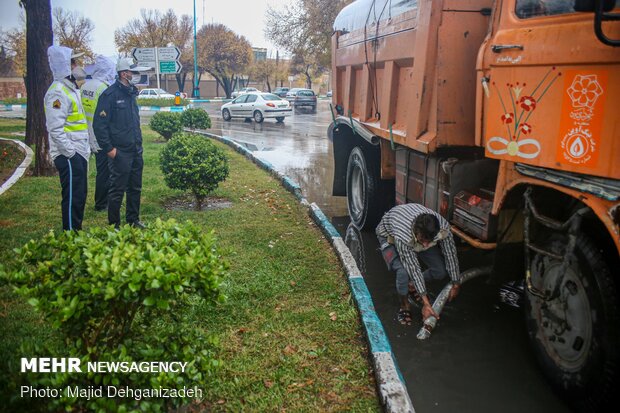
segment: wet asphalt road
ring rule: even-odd
[[[331,197],[333,167],[332,148],[325,132],[331,121],[327,101],[320,101],[317,114],[303,112],[286,119],[284,124],[276,124],[275,120],[267,120],[262,124],[235,119],[224,123],[219,112],[220,103],[200,104],[211,116],[213,125],[210,132],[234,139],[299,183],[306,198],[318,204],[341,233],[354,253],[372,296],[378,314],[384,325],[417,412],[565,412],[569,409],[547,384],[529,348],[522,311],[499,302],[498,289],[483,279],[475,279],[464,285],[458,298],[444,309],[440,323],[429,340],[419,341],[415,336],[421,324],[421,319],[409,327],[400,326],[395,320],[398,305],[395,294],[394,275],[388,272],[377,248],[377,241],[372,232],[361,233],[350,226],[345,197]],[[485,262],[485,255],[462,244],[458,249],[462,271]],[[437,293],[444,287],[442,283],[428,286]]]

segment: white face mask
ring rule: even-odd
[[[140,84],[141,76],[140,74],[132,74],[130,78],[126,80],[132,85]]]
[[[80,81],[85,79],[86,77],[86,73],[82,67],[76,66],[77,67],[73,68],[71,73],[73,77],[74,77],[76,81]]]

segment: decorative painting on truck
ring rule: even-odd
[[[605,97],[605,91],[607,84],[607,72],[602,70],[585,72],[573,70],[567,72],[565,83],[566,92],[563,98],[562,111],[559,136],[559,144],[557,150],[557,163],[588,166],[593,168],[597,166],[598,156],[600,149],[598,148],[601,137],[603,122],[603,113]]]
[[[486,148],[489,153],[495,155],[506,155],[519,158],[528,159],[537,158],[541,151],[541,145],[536,136],[536,126],[532,123],[528,123],[530,118],[541,105],[543,98],[562,73],[552,67],[535,87],[529,92],[526,82],[506,83],[507,95],[502,93],[496,82],[492,83],[504,113],[498,119],[506,128],[506,134],[502,136],[493,136],[487,140]]]

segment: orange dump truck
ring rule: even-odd
[[[451,222],[454,234],[474,247],[494,251],[494,275],[497,281],[524,278],[527,327],[535,353],[550,380],[579,406],[589,410],[608,400],[617,381],[620,359],[620,256],[620,20],[620,0],[358,0],[343,9],[335,21],[332,43],[333,109],[334,121],[327,131],[334,148],[335,169],[333,195],[347,196],[351,221],[359,228],[373,228],[385,210],[395,204],[418,202],[439,212]]]

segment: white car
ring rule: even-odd
[[[289,102],[271,93],[260,93],[250,93],[242,95],[231,101],[221,106],[222,117],[225,121],[229,121],[233,118],[246,118],[253,119],[257,123],[262,123],[265,118],[275,118],[278,123],[284,122],[285,117],[292,115],[292,109]]]
[[[139,93],[138,98],[150,98],[154,99],[165,98],[173,98],[176,96],[174,95],[169,93],[162,89],[152,88],[145,88],[147,89],[142,89]]]
[[[247,87],[240,90],[235,90],[231,95],[231,96],[233,99],[244,94],[251,93],[261,93],[258,89],[251,87]]]

